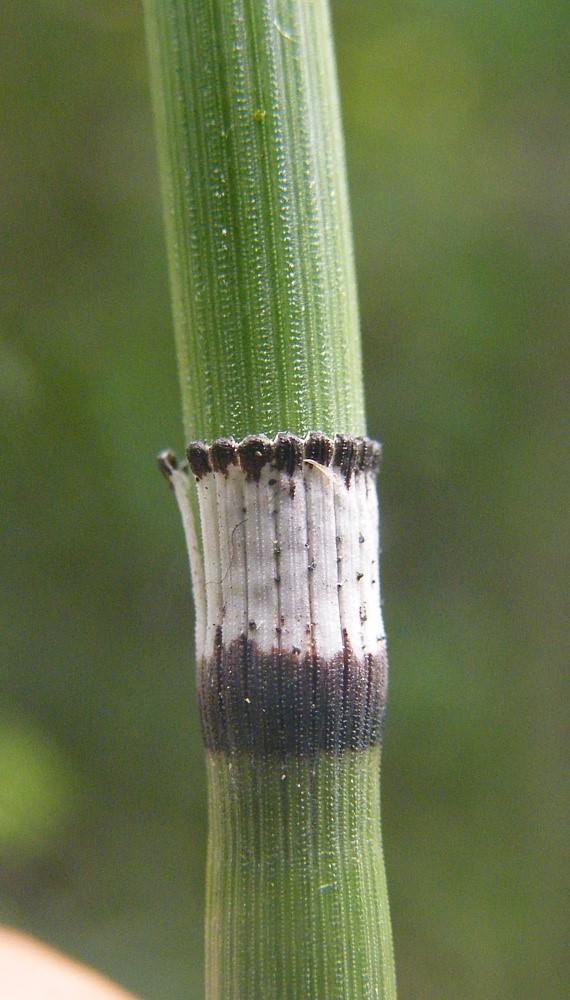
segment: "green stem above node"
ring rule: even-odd
[[[145,0],[154,102],[158,134],[179,368],[187,439],[265,432],[322,430],[327,433],[363,433],[365,429],[358,315],[343,152],[328,2],[322,0]]]

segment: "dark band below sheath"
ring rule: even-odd
[[[312,754],[323,750],[337,755],[347,750],[360,751],[381,742],[386,696],[387,671],[385,652],[358,659],[348,647],[330,660],[295,652],[276,650],[270,654],[259,651],[254,640],[243,637],[224,647],[220,634],[215,656],[202,663],[199,672],[199,695],[205,743],[208,750],[229,752],[252,751],[262,754]]]

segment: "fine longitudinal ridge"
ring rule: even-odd
[[[239,442],[223,437],[209,445],[193,441],[187,449],[188,467],[179,469],[171,451],[159,456],[160,467],[172,483],[182,515],[190,557],[197,614],[196,632],[199,692],[205,741],[210,750],[295,754],[360,750],[380,741],[387,686],[386,643],[380,605],[378,501],[375,485],[381,446],[366,438],[312,432],[303,438],[284,432],[271,439],[253,434]]]

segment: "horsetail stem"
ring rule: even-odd
[[[161,456],[161,467],[173,485],[186,530],[195,593],[198,684],[209,781],[209,830],[206,935],[206,1000],[395,1000],[394,963],[380,833],[379,767],[387,672],[379,586],[376,475],[380,449],[365,436],[359,331],[341,129],[327,0],[145,0],[145,5],[185,428],[189,444],[186,463],[179,468],[171,452]]]

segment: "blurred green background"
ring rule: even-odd
[[[563,702],[564,486],[563,382],[568,363],[570,20],[565,4],[533,0],[335,1],[335,15],[363,318],[370,431],[384,440],[383,498],[385,607],[391,642],[391,699],[384,767],[384,826],[402,1000],[554,1000],[565,995],[563,965]],[[180,1000],[202,996],[202,920],[205,847],[204,780],[193,680],[190,589],[182,533],[172,498],[155,470],[155,452],[164,445],[183,446],[141,12],[136,0],[8,0],[3,13],[1,193],[4,249],[0,375],[3,538],[0,787],[0,917],[107,971],[146,1000]]]

